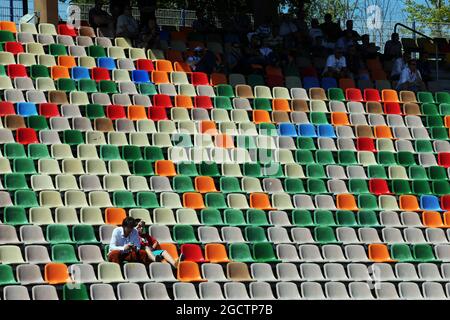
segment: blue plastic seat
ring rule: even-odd
[[[71,70],[71,75],[73,80],[90,79],[91,79],[89,71],[89,69],[85,67],[73,67]]]
[[[439,198],[433,195],[423,195],[421,196],[420,197],[420,206],[422,210],[435,211],[443,211],[441,207],[440,208],[440,203]]]
[[[303,85],[306,90],[308,90],[311,88],[319,88],[320,86],[320,84],[318,78],[314,77],[305,77],[303,81]]]
[[[321,85],[323,89],[327,91],[328,89],[333,88],[338,88],[338,86],[337,82],[335,78],[327,77],[323,78],[322,77]]]
[[[109,57],[101,57],[97,59],[97,63],[98,67],[100,67],[105,68],[109,70],[113,70],[116,69],[116,65],[114,59]]]
[[[318,137],[337,138],[336,137],[335,131],[333,126],[328,124],[323,124],[325,125],[317,125]]]
[[[163,41],[170,41],[170,34],[169,32],[165,30],[161,30],[160,32],[159,30],[159,39]]]
[[[133,82],[140,83],[146,83],[150,82],[150,80],[148,72],[144,70],[133,70],[131,74],[132,80]]]
[[[310,124],[299,124],[298,127],[298,132],[300,137],[307,137],[316,138],[317,136],[316,129],[314,125]]]
[[[27,117],[31,116],[38,115],[37,109],[35,104],[33,103],[25,102],[21,102],[17,104],[17,114],[23,116],[23,117]]]
[[[297,131],[294,124],[290,123],[280,123],[278,129],[280,137],[281,136],[293,137],[297,137],[298,136]]]

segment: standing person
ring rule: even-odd
[[[96,33],[98,29],[102,36],[110,37],[114,37],[114,21],[112,16],[102,9],[103,4],[104,0],[95,0],[94,7],[89,10],[89,23]]]
[[[156,18],[155,14],[157,5],[156,4],[156,0],[137,0],[137,5],[139,10],[140,16],[139,22],[141,27],[141,28],[145,28],[147,25],[147,21],[151,20],[149,19],[154,19],[156,24]]]
[[[145,230],[145,221],[138,219],[135,220],[136,224],[137,222],[136,229],[138,232],[140,240],[141,249],[145,251],[149,259],[152,261],[160,262],[164,258],[175,270],[178,266],[179,262],[183,260],[183,254],[180,254],[179,258],[175,261],[173,258],[166,250],[162,250],[159,243],[156,238],[149,235]]]
[[[392,33],[391,37],[392,38],[385,43],[384,52],[384,58],[387,62],[402,55],[402,44],[400,41],[399,34],[397,33]]]
[[[112,16],[114,22],[114,26],[116,29],[118,17],[123,14],[124,11],[127,6],[130,6],[130,0],[110,0],[110,12]]]
[[[156,22],[156,18],[150,18],[147,22],[142,31],[142,43],[143,47],[147,50],[153,48],[158,48],[160,47],[159,28]]]
[[[421,91],[425,91],[426,87],[422,79],[421,73],[417,68],[417,61],[414,59],[410,59],[407,64],[407,68],[406,66],[401,73],[399,81],[396,89],[399,91],[406,90],[416,92]]]
[[[327,13],[324,18],[325,22],[324,23],[320,25],[322,31],[326,38],[326,40],[331,48],[337,41],[342,33],[342,29],[341,29],[340,25],[332,20],[332,15],[329,13]]]
[[[139,234],[135,227],[136,221],[131,217],[126,217],[123,221],[121,226],[114,229],[112,234],[109,248],[108,259],[110,262],[122,264],[124,261],[131,262],[141,262],[145,264],[149,264],[150,260],[145,250],[141,250],[141,244]]]
[[[124,11],[123,14],[118,17],[116,29],[116,37],[123,37],[132,40],[136,40],[139,36],[139,26],[137,21],[133,18],[131,6],[127,6]]]

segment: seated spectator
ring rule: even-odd
[[[358,46],[360,56],[364,58],[365,59],[373,59],[377,58],[380,47],[376,46],[374,43],[370,42],[370,36],[367,34],[365,34],[361,36],[361,45]]]
[[[353,41],[356,43],[361,40],[361,37],[359,33],[353,29],[353,20],[347,20],[346,23],[346,28],[343,32],[343,36],[344,35],[348,32],[350,32],[352,36]]]
[[[417,61],[414,59],[410,59],[406,67],[402,70],[398,84],[396,89],[400,91],[406,91],[404,90],[416,92],[421,91],[425,91],[426,87],[422,79],[420,71],[417,68]]]
[[[320,25],[322,31],[325,36],[327,42],[330,43],[330,47],[334,45],[339,38],[342,33],[342,30],[339,24],[332,21],[332,15],[328,13],[324,16],[325,21],[324,23]]]
[[[347,67],[349,71],[350,76],[354,79],[362,80],[362,79],[366,80],[370,80],[370,75],[363,61],[356,48],[357,47],[353,45],[348,48],[348,52],[346,56]]]
[[[429,55],[427,52],[423,52],[420,54],[420,58],[417,62],[417,67],[421,74],[423,80],[427,82],[431,80],[431,72],[432,68],[429,59]]]
[[[137,0],[137,5],[139,10],[140,16],[140,18],[139,23],[140,21],[141,28],[145,28],[147,26],[147,22],[151,19],[155,19],[156,20],[155,14],[156,8],[156,0]]]
[[[94,7],[90,9],[89,14],[89,24],[96,32],[98,28],[102,36],[109,37],[114,37],[114,21],[112,16],[108,14],[105,10],[102,9],[103,4],[103,0],[95,0]]]
[[[243,58],[243,55],[240,44],[236,42],[234,42],[231,47],[227,50],[226,55],[226,62],[228,65],[228,69],[232,72],[240,72],[241,63]]]
[[[394,62],[391,74],[391,79],[394,80],[398,80],[403,70],[407,65],[407,60],[408,62],[411,58],[410,54],[407,52],[406,52],[402,55],[404,56],[399,56],[398,58],[394,60]]]
[[[215,28],[213,24],[208,20],[204,11],[200,9],[196,11],[196,20],[194,21],[192,26],[195,31],[201,33],[206,33],[213,32]]]
[[[202,72],[210,74],[210,73],[214,72],[217,66],[217,60],[215,54],[210,51],[202,47],[196,47],[194,50],[194,55],[189,57],[186,62],[190,65],[191,69],[196,72]]]
[[[113,18],[115,28],[117,28],[117,23],[118,17],[124,13],[126,7],[130,6],[130,0],[109,0],[109,6],[110,12]]]
[[[384,49],[384,58],[387,62],[402,55],[402,45],[399,39],[399,34],[397,33],[392,33],[391,38],[391,39],[386,42]]]
[[[320,26],[318,19],[312,19],[311,22],[311,27],[309,32],[309,36],[312,40],[313,44],[313,46],[318,44],[318,38],[323,39],[324,35]],[[320,43],[322,43],[322,40],[320,40]]]
[[[339,38],[337,42],[336,41],[336,46],[337,46],[343,49],[345,53],[347,52],[349,47],[356,45],[356,43],[354,40],[353,35],[351,31],[345,31],[343,36]]]
[[[148,234],[145,230],[145,222],[139,218],[135,220],[136,225],[136,229],[139,235],[140,241],[141,250],[145,251],[150,261],[155,262],[159,262],[165,259],[175,270],[178,266],[179,262],[183,260],[183,254],[181,254],[177,260],[174,260],[172,256],[166,251],[161,249],[158,241],[153,237]]]
[[[255,36],[256,36],[260,39],[262,39],[269,38],[272,34],[271,19],[270,17],[266,17],[263,23],[253,32],[248,33],[247,37],[248,37],[249,42],[251,42],[251,39]]]
[[[147,22],[142,31],[142,42],[143,46],[146,50],[153,48],[158,48],[160,45],[159,40],[159,28],[156,22],[156,18],[150,18]]]
[[[327,60],[325,69],[323,73],[324,76],[327,77],[344,78],[348,75],[346,58],[343,54],[343,49],[339,47],[336,47],[334,54],[330,55]]]
[[[132,14],[132,9],[129,5],[125,9],[124,13],[118,17],[116,31],[116,37],[123,37],[128,39],[133,40],[137,39],[139,35],[139,27],[138,23],[134,18]]]
[[[117,227],[113,230],[110,242],[108,257],[108,261],[116,263],[123,263],[124,261],[131,262],[139,262],[149,264],[150,260],[145,250],[141,250],[141,244],[139,234],[135,227],[135,221],[132,217],[128,217],[123,220],[121,227]]]

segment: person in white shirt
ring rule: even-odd
[[[404,56],[399,57],[396,59],[394,61],[391,73],[391,79],[394,80],[398,80],[403,70],[403,69],[407,67],[407,60],[408,62],[411,58],[410,54],[406,52],[402,55]]]
[[[417,62],[414,58],[408,61],[408,65],[402,70],[399,81],[397,85],[397,90],[402,91],[411,91],[415,92],[420,91],[425,91],[426,87],[422,79],[420,72],[417,68]]]
[[[139,35],[139,25],[137,21],[133,18],[132,12],[132,8],[128,6],[127,8],[126,6],[124,13],[118,17],[117,21],[116,32],[116,37],[123,37],[128,39],[133,40],[137,39]]]
[[[135,229],[136,222],[132,217],[128,217],[123,220],[121,227],[116,227],[113,231],[111,238],[109,247],[108,260],[111,262],[120,264],[125,261],[130,262],[141,262],[148,265],[151,262],[145,250],[141,250],[141,244],[138,230]]]
[[[348,73],[347,69],[347,65],[345,56],[343,55],[343,51],[341,47],[336,47],[334,54],[330,55],[327,59],[325,68],[323,74],[324,77],[329,77],[342,78],[347,77]]]

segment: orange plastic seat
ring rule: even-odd
[[[255,209],[268,210],[272,210],[273,208],[270,203],[269,197],[267,194],[263,193],[253,193],[251,194],[250,195],[250,207]]]
[[[0,30],[7,31],[9,31],[13,33],[17,33],[17,28],[15,22],[7,21],[0,21]]]
[[[369,259],[375,262],[396,262],[390,258],[390,255],[387,246],[383,244],[370,244],[368,247],[368,255]]]
[[[213,178],[208,176],[199,176],[195,178],[195,183],[194,181],[196,191],[202,193],[217,192]]]
[[[51,76],[53,80],[56,80],[62,78],[70,78],[69,71],[69,70],[67,67],[63,66],[52,66],[51,69]]]
[[[156,175],[169,177],[176,176],[177,174],[175,168],[175,166],[173,162],[169,160],[157,160],[155,164],[155,171]]]
[[[233,137],[229,135],[224,134],[220,134],[215,137],[215,143],[216,147],[223,148],[228,148],[226,149],[234,148],[234,144]]]
[[[382,98],[383,102],[400,102],[399,99],[398,95],[396,90],[389,89],[385,89],[383,90],[382,91]]]
[[[105,211],[105,222],[106,224],[117,225],[121,225],[124,219],[125,219],[127,215],[125,210],[121,208],[107,208]]]
[[[418,201],[416,196],[412,195],[402,195],[399,197],[399,201],[400,209],[404,211],[416,211],[420,210],[419,202]]]
[[[289,103],[286,99],[273,99],[272,102],[272,109],[275,111],[291,111]]]
[[[190,109],[194,107],[193,104],[192,98],[188,96],[182,95],[178,95],[176,96],[175,97],[175,107],[179,107],[186,108]]]
[[[45,265],[44,270],[44,278],[47,283],[53,285],[58,284],[62,284],[66,283],[71,282],[67,266],[65,264],[61,263],[49,263]]]
[[[159,71],[170,72],[174,71],[173,69],[172,62],[168,60],[156,60],[156,70]]]
[[[441,228],[446,227],[444,224],[440,213],[435,211],[424,211],[422,214],[422,220],[424,225],[431,228]]]
[[[165,54],[166,59],[172,62],[181,62],[183,61],[183,57],[181,52],[177,50],[169,49],[167,50],[166,51],[166,56]]]
[[[152,75],[152,82],[156,84],[163,84],[170,83],[168,73],[165,71],[153,71],[151,75]]]
[[[202,279],[199,268],[198,264],[196,262],[188,261],[182,261],[179,265],[177,271],[177,277],[179,281],[186,282],[201,282],[206,281],[208,280]]]
[[[342,112],[335,112],[331,113],[331,120],[333,125],[336,126],[348,126],[350,125],[348,117],[346,113]]]
[[[202,195],[199,193],[184,193],[183,196],[183,207],[185,208],[196,209],[204,209],[205,207]]]
[[[340,194],[336,196],[337,208],[341,210],[353,210],[351,211],[358,210],[358,209],[355,198],[353,194]]]
[[[450,116],[446,115],[448,116],[445,116],[444,120],[445,122],[445,127],[450,128]]]
[[[345,92],[347,89],[352,88],[356,88],[356,85],[354,80],[350,78],[341,78],[339,81],[339,87]]]
[[[271,119],[269,112],[265,110],[253,110],[253,121],[255,124],[264,123],[270,123],[272,122]]]
[[[160,243],[160,249],[163,250],[167,251],[167,252],[174,260],[178,259],[179,255],[178,256],[178,251],[176,245],[172,243]]]
[[[283,77],[283,73],[282,70],[278,67],[276,67],[269,65],[265,67],[266,75],[279,76]]]
[[[214,121],[206,120],[200,122],[200,133],[205,134],[213,135],[217,135],[218,133],[215,122]]]
[[[191,68],[187,63],[179,61],[176,61],[174,64],[174,70],[176,71],[190,73],[192,72],[192,70]]]
[[[444,215],[444,226],[449,227],[450,227],[450,211],[445,211],[443,217]]]
[[[390,127],[382,125],[378,125],[380,126],[375,126],[375,136],[376,138],[380,138],[393,139],[392,133]]]
[[[69,68],[69,69],[77,66],[77,61],[76,63],[75,57],[71,56],[58,56],[58,65],[63,66]]]
[[[225,263],[230,262],[229,258],[228,258],[226,249],[224,245],[222,244],[214,244],[210,243],[205,245],[205,259],[210,262],[213,263]]]
[[[219,73],[212,73],[210,79],[211,85],[213,86],[221,84],[228,84],[227,78],[225,74]]]
[[[128,117],[129,119],[134,121],[138,120],[147,119],[147,111],[145,107],[141,105],[132,105],[128,107]]]

